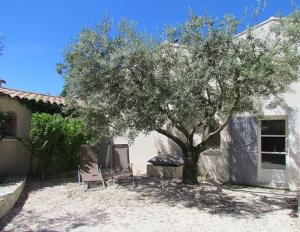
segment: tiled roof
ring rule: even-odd
[[[45,103],[48,103],[60,105],[65,105],[65,98],[63,97],[54,96],[43,94],[29,92],[18,90],[8,88],[0,87],[0,95],[3,95],[8,96],[12,98],[19,99],[25,99],[30,100],[41,101]]]

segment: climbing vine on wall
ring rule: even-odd
[[[28,108],[34,113],[38,112],[42,112],[50,114],[63,114],[63,109],[62,105],[47,103],[40,101],[31,100],[25,99],[20,99],[19,101]]]

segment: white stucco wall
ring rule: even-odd
[[[16,134],[16,138],[3,138],[0,142],[0,175],[17,174],[22,174],[26,173],[29,169],[30,165],[30,154],[28,150],[24,146],[17,138],[21,138],[28,137],[29,135],[31,123],[31,112],[28,108],[17,101],[17,100],[2,96],[0,96],[0,111],[7,112],[14,112],[17,116]]]
[[[296,92],[287,94],[285,96],[286,103],[287,101],[288,108],[284,109],[288,116],[288,157],[287,161],[288,181],[288,187],[293,190],[300,189],[300,79],[298,82],[292,85],[292,89]]]
[[[27,107],[23,105],[18,101],[14,99],[7,97],[0,96],[0,111],[8,112],[11,111],[17,114],[17,126],[16,137],[25,137],[29,135],[31,124],[31,112]]]
[[[147,168],[147,161],[156,156],[160,154],[181,154],[181,150],[175,143],[171,141],[166,137],[156,132],[152,132],[146,135],[141,132],[131,144],[125,137],[119,137],[114,139],[115,144],[129,143],[129,149],[130,161],[133,165],[133,169],[134,173],[138,175],[142,175],[146,174]]]
[[[147,165],[149,160],[155,156],[162,154],[173,154],[182,155],[182,152],[179,146],[165,136],[160,134],[156,132],[152,132],[146,135],[141,132],[131,144],[125,137],[119,137],[114,139],[115,144],[129,144],[129,149],[130,161],[133,165],[134,174],[141,175],[145,175],[147,171]],[[209,150],[200,155],[199,170],[199,175],[203,166],[205,167],[205,171],[209,174],[209,177],[213,178],[218,181],[223,182],[228,182],[229,178],[228,169],[228,156],[227,147],[228,133],[226,128],[221,134],[221,145],[219,150]],[[202,167],[201,162],[203,165]]]
[[[271,186],[282,185],[292,190],[300,189],[300,110],[300,81],[291,85],[292,91],[283,95],[284,102],[285,100],[285,105],[279,106],[275,106],[272,104],[272,100],[268,100],[262,101],[263,116],[267,119],[285,118],[287,121],[287,134],[286,145],[287,149],[286,166],[286,170],[261,169],[259,166],[258,171],[258,181],[259,183]]]
[[[229,136],[228,128],[226,127],[221,133],[220,149],[216,150],[215,148],[214,150],[210,149],[202,153],[200,157],[199,167],[198,169],[201,173],[201,168],[204,168],[206,172],[209,176],[208,177],[220,182],[225,183],[229,182],[228,155],[229,157],[228,148],[230,139]]]
[[[272,186],[282,186],[293,190],[300,189],[300,111],[300,81],[298,78],[298,82],[291,84],[291,92],[283,94],[284,104],[281,106],[272,104],[272,99],[263,100],[261,101],[262,107],[262,114],[267,119],[283,118],[287,120],[287,139],[286,143],[287,149],[286,166],[286,170],[262,169],[260,166],[260,147],[258,148],[259,152],[258,175],[258,183],[263,185]],[[280,22],[273,18],[271,18],[259,26],[255,28],[254,32],[257,37],[267,37],[268,39],[272,38],[271,28]]]

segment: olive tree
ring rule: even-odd
[[[133,23],[121,22],[115,30],[109,20],[105,20],[101,25],[95,28],[82,30],[77,40],[69,46],[65,55],[65,61],[58,67],[65,77],[68,100],[80,111],[88,129],[93,131],[95,136],[99,136],[103,131],[111,136],[127,134],[131,140],[140,132],[147,133],[155,131],[169,138],[181,148],[184,160],[183,175],[183,183],[190,184],[197,184],[197,163],[202,152],[206,150],[208,141],[224,129],[232,116],[237,113],[249,112],[258,113],[257,99],[262,97],[277,96],[288,90],[289,84],[297,79],[299,59],[295,46],[299,41],[295,33],[299,31],[299,13],[295,14],[289,18],[283,19],[274,30],[272,38],[257,37],[251,28],[242,36],[236,36],[239,21],[232,16],[226,16],[220,21],[207,17],[192,15],[183,24],[167,28],[159,39],[137,31]],[[194,139],[196,134],[201,135],[199,140]]]

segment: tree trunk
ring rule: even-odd
[[[185,184],[193,185],[197,185],[198,183],[197,177],[198,175],[198,165],[199,153],[195,152],[197,151],[191,150],[193,151],[189,151],[185,154],[184,155],[184,162],[182,178],[182,182]]]

